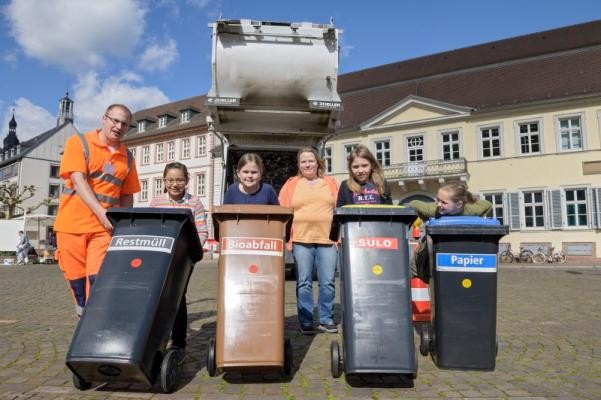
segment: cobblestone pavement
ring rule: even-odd
[[[294,282],[288,281],[286,285],[286,335],[292,339],[294,350],[294,371],[290,379],[283,380],[278,376],[244,376],[228,374],[210,378],[206,370],[205,361],[208,338],[214,334],[216,262],[200,262],[195,269],[188,292],[190,323],[188,354],[175,393],[168,395],[160,393],[158,385],[151,389],[136,385],[111,384],[97,385],[88,391],[80,392],[72,387],[72,376],[64,361],[76,322],[67,286],[55,265],[0,266],[0,399],[260,399],[431,399],[454,398],[487,399],[601,399],[601,267],[500,268],[499,276],[498,325],[499,351],[494,372],[453,371],[437,369],[430,358],[419,356],[419,372],[412,388],[407,381],[388,376],[378,379],[332,378],[330,374],[329,341],[341,335],[319,334],[313,337],[303,336],[297,333]]]

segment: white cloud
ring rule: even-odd
[[[56,126],[56,115],[53,115],[42,107],[34,104],[26,98],[21,97],[17,99],[12,107],[6,109],[2,117],[2,128],[0,132],[3,132],[2,140],[8,132],[8,124],[13,114],[13,108],[15,109],[15,120],[17,124],[16,134],[20,141],[26,141]]]
[[[178,59],[179,55],[177,48],[177,44],[175,40],[168,37],[165,44],[161,45],[152,40],[151,44],[146,49],[142,55],[138,64],[138,68],[145,71],[159,71],[164,72]]]
[[[163,8],[174,18],[179,18],[180,14],[180,10],[179,5],[176,0],[160,0],[156,3],[158,8]]]
[[[79,76],[74,88],[73,98],[75,102],[74,111],[77,127],[83,131],[93,129],[100,126],[101,118],[107,106],[113,103],[121,103],[127,105],[134,113],[138,110],[155,106],[170,102],[169,98],[158,88],[153,86],[142,86],[142,79],[137,74],[130,72],[125,72],[118,76],[109,78],[102,81],[94,71]]]
[[[147,11],[141,0],[107,0],[97,1],[63,0],[42,1],[36,0],[12,0],[3,10],[8,21],[11,34],[24,51],[26,55],[52,65],[56,65],[70,72],[80,72],[92,68],[98,68],[104,65],[109,57],[125,58],[131,55],[144,30],[144,17]]]
[[[18,58],[16,52],[12,51],[7,51],[3,54],[2,58],[3,62],[7,64],[12,70],[16,70],[18,61]]]

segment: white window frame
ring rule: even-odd
[[[506,201],[504,194],[505,191],[491,191],[482,193],[482,198],[486,199],[492,203],[491,214],[491,218],[498,219],[497,210],[501,209],[503,221],[501,222],[504,226],[509,224]],[[500,196],[501,200],[500,204],[496,203],[495,196]],[[491,199],[487,199],[486,196],[493,196]]]
[[[146,179],[142,180],[140,180],[140,188],[141,188],[139,196],[139,201],[142,202],[147,202],[148,200],[148,180]]]
[[[160,163],[165,161],[164,144],[164,143],[160,142],[162,143],[156,143],[155,146],[155,161],[156,163]]]
[[[359,142],[354,142],[352,143],[343,143],[342,146],[344,157],[344,165],[348,164],[348,159],[351,154],[355,148],[359,145]]]
[[[414,134],[409,134],[404,137],[404,144],[406,151],[406,159],[408,163],[420,163],[426,161],[426,150],[425,133],[416,133]],[[421,149],[421,160],[412,160],[411,150],[419,150]],[[421,138],[421,145],[414,146],[410,146],[410,139]]]
[[[147,121],[145,120],[141,120],[143,121],[138,121],[137,128],[137,132],[140,133],[145,132],[146,130]]]
[[[383,138],[379,139],[373,139],[373,152],[374,156],[379,163],[382,168],[388,167],[392,165],[392,140],[389,138]],[[388,148],[384,150],[378,150],[377,147],[380,144],[387,144]],[[387,164],[385,158],[379,159],[381,154],[385,155],[387,152]]]
[[[482,125],[477,127],[476,137],[478,138],[478,159],[483,160],[498,159],[504,157],[503,134],[503,129],[502,124],[497,124],[493,123],[491,124]],[[484,144],[485,140],[492,141],[492,138],[486,139],[483,138],[483,131],[493,129],[497,129],[498,133],[499,147],[499,155],[495,156],[495,155],[488,156],[488,157],[484,155]]]
[[[134,160],[135,163],[136,155],[136,151],[137,147],[131,147],[133,148],[128,148]]]
[[[171,141],[167,142],[167,161],[171,161],[175,160],[175,141]]]
[[[160,196],[164,193],[163,190],[163,178],[161,177],[159,178],[154,178],[154,184],[153,193],[154,197],[156,197]]]
[[[207,149],[207,136],[208,135],[205,134],[197,136],[197,144],[196,148],[197,153],[197,157],[205,157],[207,154],[206,147]]]
[[[514,122],[515,137],[516,143],[516,156],[522,157],[526,157],[534,155],[544,154],[544,127],[542,118],[530,118],[528,119],[518,120]],[[520,126],[525,124],[529,125],[533,123],[538,123],[539,148],[539,152],[534,152],[522,153],[521,139],[522,135],[520,132]]]
[[[325,147],[324,148],[324,152],[323,159],[325,166],[325,172],[328,173],[332,173],[333,169],[331,168],[333,167],[332,162],[332,150],[333,152],[332,146],[327,146]]]
[[[520,225],[525,230],[543,230],[547,229],[547,220],[550,216],[548,214],[548,206],[547,201],[546,190],[541,188],[534,188],[530,189],[524,189],[520,191],[520,216],[521,220]],[[526,193],[533,193],[538,192],[542,193],[542,207],[543,212],[542,216],[543,220],[543,226],[526,226]],[[541,205],[541,203],[533,203],[535,207]]]
[[[147,145],[142,147],[142,154],[141,165],[149,165],[150,163],[150,145]]]
[[[582,151],[586,150],[586,146],[585,123],[585,117],[584,113],[571,113],[573,114],[555,115],[554,119],[556,134],[557,152],[575,152]],[[578,118],[580,122],[580,132],[581,148],[573,148],[563,149],[561,135],[562,137],[561,120],[570,120],[576,118]]]
[[[206,196],[206,174],[204,172],[196,174],[195,180],[195,184],[196,194],[199,196]]]
[[[191,116],[191,111],[189,110],[185,110],[181,112],[181,116],[180,123],[182,124],[190,122]]]
[[[158,117],[157,128],[158,129],[165,128],[167,125],[168,119],[169,118],[165,115]]]
[[[591,212],[592,200],[589,195],[590,193],[590,186],[584,185],[579,185],[575,186],[561,187],[562,207],[562,211],[564,224],[564,228],[569,230],[576,229],[589,229],[591,225]],[[582,225],[573,225],[571,227],[568,223],[568,216],[567,209],[568,205],[567,194],[568,191],[576,191],[580,190],[584,191],[585,197],[584,201],[570,201],[570,203],[584,203],[586,208],[585,212],[586,220],[586,224]]]
[[[191,155],[191,139],[189,138],[183,138],[182,140],[181,138],[182,152],[182,159],[189,159]]]
[[[462,158],[463,156],[462,132],[460,128],[455,128],[453,129],[446,129],[437,133],[439,133],[438,137],[439,143],[439,159],[445,161],[455,161]],[[445,160],[444,155],[444,151],[445,143],[443,139],[445,135],[452,135],[457,133],[457,142],[456,140],[458,154],[456,158],[452,156],[453,151],[451,149],[451,158]],[[451,140],[450,144],[451,146],[456,143]]]

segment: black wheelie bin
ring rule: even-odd
[[[162,390],[166,392],[172,391],[176,382],[178,371],[177,358],[174,351],[165,352],[166,345],[183,294],[194,264],[202,259],[203,254],[191,211],[187,209],[147,208],[115,208],[108,211],[107,215],[114,227],[112,239],[71,342],[66,359],[66,364],[73,373],[74,386],[82,390],[89,388],[92,382],[112,382],[141,383],[152,386],[159,376]]]
[[[337,341],[331,341],[331,372],[333,377],[338,377],[344,372],[348,374],[396,374],[415,379],[417,372],[417,359],[414,345],[410,277],[410,270],[408,260],[408,227],[416,218],[416,211],[411,208],[380,205],[364,206],[348,206],[334,209],[334,219],[341,224],[340,278],[341,286],[340,292],[342,308],[342,352]]]
[[[284,247],[289,235],[293,213],[292,209],[274,205],[226,205],[215,207],[212,214],[214,222],[215,237],[220,242],[220,254],[218,266],[216,337],[209,340],[207,355],[207,370],[210,376],[215,376],[219,371],[260,373],[279,372],[289,376],[292,370],[292,346],[289,339],[285,339],[284,318],[284,296],[285,280]]]
[[[497,261],[498,243],[501,237],[508,233],[508,226],[500,226],[499,220],[467,216],[453,216],[430,220],[426,226],[431,275],[430,284],[432,307],[432,325],[420,332],[420,352],[424,355],[430,353],[435,364],[440,368],[470,370],[494,370],[498,346],[496,334],[497,284]]]

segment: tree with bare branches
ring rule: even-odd
[[[33,197],[37,188],[33,185],[25,185],[20,192],[17,182],[12,182],[10,183],[4,183],[0,184],[0,204],[4,209],[4,219],[10,219],[14,217],[18,208],[22,208],[21,205],[27,200]],[[51,204],[54,199],[49,197],[44,199],[35,206],[27,207],[26,211],[28,214],[45,205],[47,206]]]

